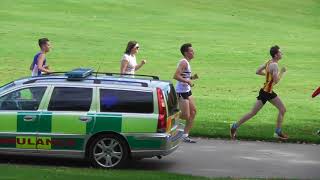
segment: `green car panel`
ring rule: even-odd
[[[17,114],[19,113],[13,112],[0,112],[1,120],[0,132],[12,132],[12,133],[16,132],[17,124]]]

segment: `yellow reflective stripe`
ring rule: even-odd
[[[17,136],[16,139],[16,148],[25,149],[51,149],[51,143],[52,145],[51,138],[49,137],[38,137],[38,138],[34,136]]]
[[[36,137],[32,136],[17,136],[16,139],[16,148],[27,149],[36,149]]]
[[[53,147],[51,147],[52,144],[51,137],[41,137],[37,138],[37,148],[40,149],[45,149],[49,150]]]

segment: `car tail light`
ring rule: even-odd
[[[166,118],[167,120],[167,115],[165,102],[162,90],[159,88],[157,88],[158,105],[158,110],[159,114],[158,119],[158,126],[157,129],[159,130],[157,131],[162,133],[166,131],[167,125]]]

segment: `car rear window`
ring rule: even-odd
[[[168,111],[169,116],[170,116],[176,113],[178,109],[178,104],[176,92],[174,87],[171,83],[165,91],[166,98],[168,106],[168,109],[169,113]]]
[[[92,98],[92,88],[87,88],[67,87],[55,87],[52,94],[50,102],[48,108],[49,111],[89,111],[90,109]]]
[[[103,112],[112,112],[133,113],[153,113],[154,109],[153,104],[153,96],[152,92],[131,91],[127,90],[102,89],[100,89],[100,111]]]

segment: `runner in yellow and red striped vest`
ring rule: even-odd
[[[279,112],[277,120],[277,124],[276,129],[274,135],[277,138],[284,140],[288,139],[288,136],[282,132],[282,124],[286,109],[280,98],[278,96],[273,90],[274,85],[278,83],[287,69],[283,68],[281,70],[279,74],[278,63],[282,57],[282,53],[279,46],[275,45],[275,46],[271,47],[270,52],[272,59],[258,68],[256,74],[266,76],[266,81],[260,91],[255,104],[251,111],[243,116],[239,121],[231,125],[230,133],[231,139],[236,139],[236,134],[237,130],[240,126],[240,125],[244,123],[257,114],[262,108],[267,101],[268,101],[277,108]]]

